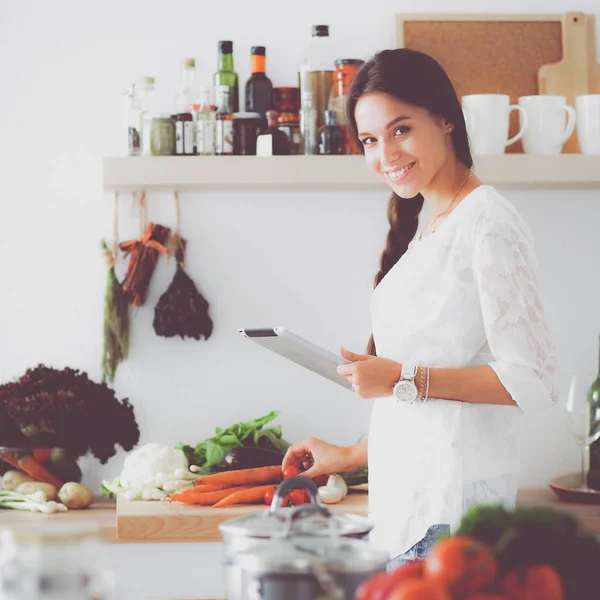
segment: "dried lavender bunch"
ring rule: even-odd
[[[27,448],[38,446],[63,447],[74,457],[84,455],[89,451],[103,463],[116,453],[115,445],[119,444],[127,451],[131,450],[139,441],[139,430],[134,414],[133,407],[126,399],[119,401],[112,390],[104,383],[99,384],[92,381],[85,372],[69,368],[58,370],[41,365],[29,370],[17,381],[0,386],[0,445]]]

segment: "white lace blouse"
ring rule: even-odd
[[[373,332],[378,355],[403,363],[445,368],[462,368],[489,364],[518,406],[501,406],[430,398],[425,404],[399,403],[391,396],[374,401],[369,430],[369,504],[375,527],[370,537],[373,544],[387,550],[392,558],[404,552],[422,538],[431,524],[457,525],[463,512],[476,503],[502,502],[510,508],[515,503],[519,463],[519,422],[523,411],[551,406],[558,398],[558,366],[537,289],[535,255],[531,231],[511,203],[490,186],[481,186],[464,198],[432,235],[414,241],[373,292],[371,304]]]

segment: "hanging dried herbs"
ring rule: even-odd
[[[202,337],[208,339],[212,332],[213,324],[208,313],[209,304],[197,289],[195,285],[184,269],[185,247],[185,240],[176,233],[171,239],[172,254],[176,257],[177,264],[175,276],[165,293],[161,296],[155,308],[153,327],[158,336],[171,337],[178,335],[182,338],[191,337],[198,340]]]
[[[114,268],[115,255],[108,248],[103,240],[102,244],[109,266],[107,284],[105,295],[104,318],[104,340],[102,366],[103,380],[113,382],[118,365],[127,358],[129,342],[129,307],[128,302],[122,291],[121,285],[117,279]]]
[[[141,306],[145,301],[151,277],[157,262],[159,253],[168,253],[165,245],[170,233],[170,229],[161,225],[150,223],[141,239],[121,243],[119,246],[126,256],[129,255],[129,262],[122,288],[127,301],[134,306]]]
[[[58,370],[41,365],[33,369],[29,369],[19,380],[0,386],[0,445],[22,448],[47,447],[62,447],[73,457],[81,456],[89,451],[103,463],[115,454],[117,444],[127,451],[131,450],[139,441],[139,430],[134,414],[133,406],[126,399],[119,401],[112,390],[104,383],[98,384],[89,379],[87,373],[69,368]]]

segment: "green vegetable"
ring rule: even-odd
[[[339,474],[345,482],[347,486],[355,486],[364,484],[368,482],[368,466],[366,465],[356,469],[352,471]]]
[[[277,450],[284,454],[291,444],[282,438],[281,426],[264,427],[279,415],[280,411],[273,411],[267,415],[254,420],[235,424],[226,429],[216,428],[214,436],[198,444],[194,447],[184,444],[180,444],[176,447],[183,451],[190,465],[195,465],[199,467],[198,476],[227,468],[225,457],[228,451],[234,448],[255,447]]]

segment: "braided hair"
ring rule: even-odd
[[[347,119],[351,133],[365,153],[359,138],[355,114],[356,104],[362,95],[372,92],[386,93],[404,102],[427,109],[431,114],[441,116],[454,126],[451,136],[457,157],[469,169],[473,165],[463,112],[454,88],[447,75],[439,63],[429,55],[413,50],[404,48],[381,51],[363,65],[354,77],[348,94],[347,109]],[[388,206],[388,218],[390,225],[385,247],[381,255],[379,269],[374,279],[375,288],[406,251],[417,230],[419,216],[425,199],[419,194],[413,198],[403,198],[392,192]],[[367,349],[368,354],[376,356],[375,340],[371,334]]]

